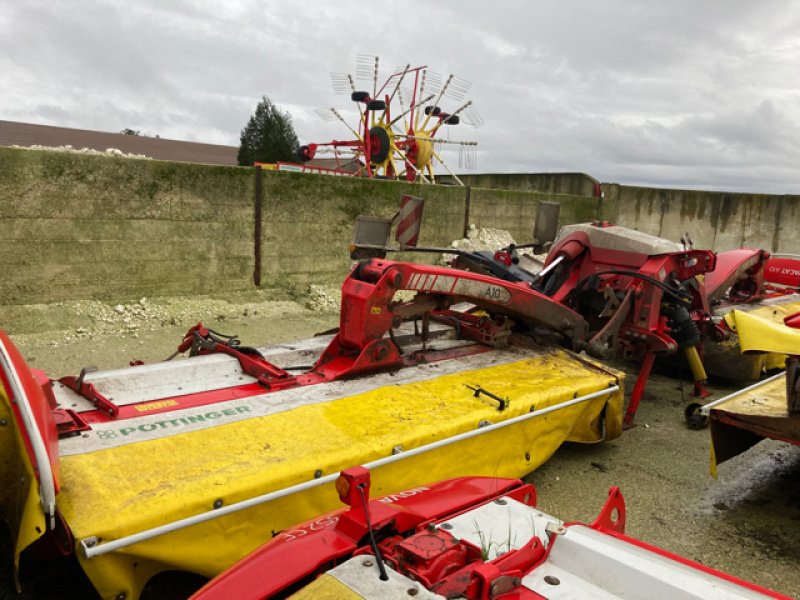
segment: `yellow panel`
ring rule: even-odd
[[[761,384],[750,391],[741,393],[714,407],[714,410],[743,415],[774,418],[788,418],[788,413],[786,393],[786,377],[779,377],[772,381]]]
[[[771,433],[781,439],[798,439],[797,421],[788,414],[786,391],[786,376],[780,376],[771,381],[764,382],[749,391],[739,393],[728,400],[712,408],[710,417],[711,449],[711,473],[715,478],[717,465],[746,450],[761,439],[761,435],[751,432],[751,428]],[[735,422],[729,423],[720,417],[724,414]]]
[[[445,375],[430,380],[387,386],[355,395],[230,424],[61,459],[62,487],[58,505],[78,540],[93,535],[109,541],[210,510],[218,499],[226,505],[313,479],[316,473],[331,474],[347,467],[389,456],[397,445],[407,450],[478,428],[480,421],[498,422],[584,395],[622,382],[622,375],[585,364],[564,351],[551,351],[505,364]],[[81,561],[85,570],[105,599],[124,593],[135,599],[150,576],[161,570],[176,569],[214,576],[281,530],[339,507],[333,483],[140,543],[116,552]],[[620,435],[623,395],[621,391],[374,469],[372,496],[392,493],[442,479],[465,475],[520,477],[542,464],[566,440],[594,443]],[[467,385],[478,385],[511,401],[502,413],[492,399],[474,397]]]
[[[784,325],[783,317],[798,311],[786,307],[793,305],[780,305],[774,306],[762,307],[756,310],[746,312],[737,310],[732,311],[724,317],[730,327],[736,330],[742,352],[770,352],[782,355],[791,354],[800,354],[800,330],[793,329]]]

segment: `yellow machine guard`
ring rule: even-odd
[[[800,439],[800,424],[787,413],[786,378],[780,376],[737,393],[712,409],[718,413],[724,413],[741,426],[735,426],[722,422],[717,418],[711,418],[711,444],[710,469],[712,476],[716,477],[718,464],[744,451],[763,438],[752,430],[761,430],[778,439],[793,440]],[[725,316],[726,322],[738,334],[741,353],[765,353],[772,358],[773,368],[783,367],[786,355],[800,355],[800,331],[787,327],[783,323],[783,318],[797,310],[788,310],[781,306],[759,308],[753,311],[732,311]]]
[[[303,482],[475,429],[482,423],[497,423],[619,384],[621,390],[371,470],[373,496],[396,493],[431,481],[465,475],[520,477],[544,463],[565,440],[592,443],[620,436],[623,404],[622,375],[561,351],[544,351],[520,360],[401,385],[387,385],[370,391],[203,430],[135,443],[100,451],[61,457],[62,486],[57,505],[78,541],[94,535],[99,544]],[[213,577],[281,530],[339,507],[334,486],[330,483],[91,558],[81,557],[82,566],[104,598],[138,598],[144,584],[154,575],[164,570],[183,570]],[[500,390],[511,402],[501,413],[493,400],[475,396],[467,386],[477,384],[488,390]]]

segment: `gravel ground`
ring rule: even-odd
[[[565,520],[591,521],[603,503],[609,487],[618,484],[627,500],[627,532],[635,537],[800,599],[800,453],[800,447],[767,441],[721,466],[718,481],[708,475],[709,431],[690,431],[683,425],[682,410],[691,386],[656,372],[652,377],[637,416],[637,426],[612,443],[590,446],[564,445],[549,462],[526,478],[538,487],[540,508]],[[93,301],[29,307],[0,307],[0,320],[33,366],[46,370],[52,377],[76,373],[87,364],[107,368],[125,366],[132,359],[150,361],[163,359],[174,350],[188,327],[200,320],[223,333],[238,334],[245,344],[259,345],[304,337],[338,325],[337,290],[320,288],[312,290],[305,305],[292,302],[272,302],[253,294],[223,300],[211,298],[177,298],[147,299],[124,305],[109,305]],[[49,599],[94,597],[75,563],[34,563],[21,574],[27,591],[21,596],[14,594],[7,532],[0,534],[0,598]],[[156,590],[150,598],[180,597],[183,592]],[[632,388],[636,370],[622,363],[615,365],[628,371],[628,391]],[[732,388],[711,386],[719,397]]]

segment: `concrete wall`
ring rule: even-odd
[[[217,294],[255,288],[255,174],[254,169],[90,156],[81,154],[0,148],[0,304],[46,303],[83,298],[123,301],[148,296],[179,294]],[[519,243],[531,241],[537,202],[554,199],[562,203],[561,224],[604,218],[635,229],[676,240],[688,230],[698,246],[723,250],[749,244],[779,252],[800,253],[800,196],[772,196],[642,188],[604,183],[604,197],[542,193],[520,189],[521,184],[547,183],[549,175],[515,177],[516,190],[449,186],[422,187],[405,183],[268,171],[263,172],[260,287],[285,294],[314,282],[339,283],[349,270],[348,248],[356,215],[392,216],[403,193],[422,195],[426,201],[420,244],[444,246],[463,235],[465,223],[508,230]],[[488,175],[484,181],[502,184]],[[413,260],[426,260],[416,253]]]
[[[169,294],[223,294],[228,291],[254,289],[255,179],[254,169],[89,156],[80,154],[0,148],[0,304],[48,303],[71,299],[94,298],[114,301]],[[536,208],[539,200],[561,200],[564,223],[592,219],[597,213],[596,199],[529,192],[469,189],[452,186],[423,187],[396,182],[266,171],[262,173],[263,190],[261,287],[286,293],[312,282],[339,283],[349,270],[347,250],[357,214],[392,217],[404,192],[423,196],[426,200],[421,244],[443,246],[463,236],[466,206],[470,205],[467,221],[481,227],[508,228],[519,242],[530,241]]]
[[[0,148],[0,304],[43,303],[79,298],[130,299],[153,294],[202,293],[208,289],[240,288],[252,275],[252,178],[249,171],[232,168],[89,156],[80,154]]]
[[[603,217],[625,226],[677,241],[687,231],[698,248],[711,248],[721,251],[745,246],[763,248],[773,252],[800,253],[800,196],[792,195],[772,196],[768,195],[688,190],[646,188],[613,184],[603,184],[604,197],[600,212]]]
[[[561,194],[581,196],[595,196],[595,187],[599,185],[599,181],[584,173],[507,173],[505,174],[478,174],[458,175],[462,182],[466,185],[490,189],[503,190],[532,191],[554,194]],[[446,180],[449,178],[443,177],[438,179]]]

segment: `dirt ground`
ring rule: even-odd
[[[590,446],[568,445],[561,448],[550,461],[526,478],[538,487],[540,509],[566,520],[591,521],[602,504],[611,485],[619,485],[627,502],[627,533],[681,555],[800,599],[800,447],[767,441],[720,466],[718,481],[709,477],[709,432],[687,430],[681,417],[692,386],[657,372],[652,376],[633,428],[611,443]],[[0,320],[32,365],[56,376],[76,373],[86,365],[108,368],[124,366],[131,360],[160,361],[172,353],[188,327],[199,320],[224,333],[239,334],[244,344],[261,345],[303,337],[338,325],[335,303],[318,289],[306,306],[289,301],[273,302],[257,295],[240,296],[229,301],[217,299],[145,299],[125,306],[88,302],[36,307],[0,307]],[[14,591],[8,532],[0,532],[0,598],[92,598],[92,591],[75,564],[34,564],[21,572],[25,593],[18,597]],[[635,367],[618,363],[628,374],[628,392],[635,378]],[[730,386],[712,385],[717,397],[734,389]],[[167,594],[151,594],[151,598],[165,598]]]

